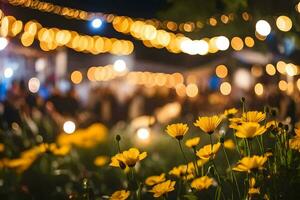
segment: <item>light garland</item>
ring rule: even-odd
[[[35,39],[39,41],[40,48],[44,51],[49,51],[54,50],[59,47],[64,46],[72,49],[79,52],[90,53],[95,54],[105,53],[109,53],[117,55],[128,55],[132,53],[134,49],[134,46],[132,42],[127,40],[120,40],[113,38],[109,38],[98,36],[81,35],[75,31],[73,31],[55,28],[46,28],[36,21],[30,21],[25,24],[21,21],[12,16],[3,16],[1,19],[1,24],[0,33],[2,37],[15,37],[22,32],[21,37],[21,42],[23,46],[27,47],[32,45]]]
[[[108,23],[111,23],[114,18],[119,16],[112,14],[106,14],[99,12],[88,12],[83,10],[62,6],[57,5],[50,3],[37,0],[8,0],[8,4],[15,6],[20,6],[38,10],[44,12],[52,13],[63,16],[69,18],[80,20],[91,20],[94,18],[99,17],[104,20]],[[157,28],[159,28],[175,32],[175,31],[186,32],[192,32],[201,29],[206,25],[213,27],[217,26],[219,24],[228,24],[234,20],[235,18],[240,17],[233,13],[223,14],[218,17],[212,16],[206,20],[202,20],[190,21],[178,23],[171,20],[167,20],[163,21],[156,19],[145,19],[141,18],[135,19],[131,17],[125,16],[129,18],[134,21],[142,21],[153,25]],[[242,12],[241,17],[245,22],[253,20],[252,19],[251,15],[247,12]]]
[[[222,51],[227,50],[230,45],[223,45],[230,42],[225,36],[219,36],[211,38],[205,38],[198,40],[193,40],[181,34],[176,34],[158,28],[161,23],[159,20],[153,20],[137,19],[137,20],[127,16],[118,16],[111,14],[98,13],[88,12],[71,8],[58,6],[53,4],[36,0],[10,0],[8,1],[11,5],[18,6],[22,6],[46,12],[53,13],[69,18],[85,20],[90,20],[99,17],[109,23],[112,23],[113,28],[118,32],[125,34],[129,34],[135,38],[142,41],[145,46],[151,48],[153,47],[158,49],[165,48],[172,53],[186,53],[192,55],[205,55],[209,53],[216,53],[221,50]],[[239,51],[244,47],[242,39],[236,40],[238,37],[232,37],[233,41],[232,46],[234,50]],[[221,21],[226,24],[235,17],[233,14],[221,16]],[[196,25],[194,22],[188,22],[183,25],[184,29],[189,30]],[[169,30],[173,30],[173,26],[178,27],[177,23],[171,21],[165,23]],[[246,12],[244,12],[241,16],[246,22],[253,18]],[[214,27],[217,23],[217,18],[211,17],[208,21]],[[246,45],[250,48],[254,46],[254,39],[248,36],[248,42],[250,38],[252,44]]]

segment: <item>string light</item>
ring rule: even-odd
[[[287,31],[291,30],[292,26],[292,22],[290,18],[286,16],[279,16],[276,20],[276,25],[278,28],[280,30],[284,32],[289,32]]]
[[[117,72],[125,72],[127,70],[127,66],[125,61],[121,59],[119,59],[115,61],[113,65],[113,69]]]
[[[119,40],[115,38],[109,38],[97,36],[82,35],[74,31],[58,29],[59,28],[44,28],[41,24],[36,21],[29,21],[24,25],[24,29],[21,35],[21,42],[23,46],[28,47],[32,45],[35,39],[39,41],[40,48],[44,51],[49,51],[54,50],[60,46],[64,46],[72,49],[79,52],[90,53],[96,55],[102,53],[109,53],[117,55],[128,55],[132,53],[134,49],[134,46],[132,42],[127,40]],[[4,16],[1,22],[0,32],[2,36],[14,37],[22,31],[22,24],[24,23],[11,16]],[[2,46],[5,47],[5,40],[2,40]],[[1,46],[1,39],[0,41],[0,48]],[[20,28],[15,28],[17,26]]]
[[[96,18],[92,20],[91,23],[92,27],[96,29],[100,28],[102,25],[102,20],[100,18]]]
[[[41,11],[56,14],[68,18],[80,20],[93,20],[96,16],[96,18],[100,18],[104,20],[108,23],[111,23],[115,17],[123,17],[112,14],[106,14],[99,12],[89,12],[77,9],[66,7],[61,6],[50,3],[37,0],[8,0],[8,4],[15,6],[21,6]],[[179,23],[170,20],[168,21],[163,21],[156,19],[144,19],[140,18],[139,20],[153,25],[157,28],[167,29],[171,31],[192,32],[201,29],[206,25],[213,27],[217,26],[219,24],[216,16],[214,16],[202,21],[203,20],[190,21]],[[223,24],[227,24],[240,16],[246,22],[252,20],[251,15],[247,12],[243,12],[241,16],[237,15],[233,13],[225,14],[220,15],[220,20]],[[123,16],[133,21],[135,21],[133,17]]]
[[[269,35],[271,31],[271,27],[269,23],[267,21],[263,20],[259,20],[258,22],[257,20],[256,27],[256,32],[260,35],[265,37]]]

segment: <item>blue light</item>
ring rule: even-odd
[[[101,27],[102,25],[102,20],[100,18],[96,18],[92,20],[91,24],[93,28],[97,29]]]

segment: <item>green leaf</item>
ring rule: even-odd
[[[184,198],[188,200],[198,200],[198,197],[193,194],[186,194],[188,195],[184,195]]]

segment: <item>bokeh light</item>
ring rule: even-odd
[[[65,133],[70,134],[74,133],[74,132],[76,128],[76,126],[74,122],[72,121],[66,121],[63,125],[63,129]]]
[[[279,89],[282,91],[286,91],[288,88],[288,83],[286,81],[282,80],[280,80],[278,84]]]
[[[144,128],[139,128],[137,131],[137,137],[141,140],[145,140],[149,139],[150,135],[150,131],[149,128],[146,128],[142,127]]]
[[[8,44],[8,40],[6,38],[2,37],[0,37],[0,51],[4,49],[5,49]]]
[[[223,82],[220,86],[220,90],[221,94],[225,95],[229,95],[231,92],[231,84],[227,82]]]
[[[198,94],[198,86],[196,84],[192,83],[190,85],[189,83],[186,87],[186,93],[188,97],[196,97]]]
[[[127,71],[127,66],[125,61],[121,59],[119,59],[115,61],[113,65],[113,69],[117,72],[123,72]]]
[[[267,64],[266,67],[266,73],[271,76],[274,76],[276,73],[276,67],[275,69],[274,65],[271,64]]]
[[[227,37],[223,36],[218,36],[220,37],[217,37],[216,41],[216,45],[219,50],[224,51],[228,49],[230,44],[230,43]]]
[[[100,28],[101,27],[103,22],[102,21],[100,18],[96,18],[92,20],[91,23],[92,27],[96,29]]]
[[[255,84],[254,90],[256,95],[261,96],[263,94],[264,90],[264,88],[262,84],[260,83],[256,83],[258,84]]]
[[[256,31],[259,35],[263,36],[267,36],[269,35],[271,31],[271,27],[269,23],[267,21],[263,20],[259,20],[258,22],[257,20],[256,27]]]
[[[225,78],[227,76],[228,72],[228,70],[226,66],[224,65],[218,65],[216,68],[215,72],[218,77],[221,78]]]
[[[40,86],[40,82],[38,78],[35,77],[31,78],[28,82],[28,87],[29,91],[33,93],[37,93],[39,90]]]
[[[291,30],[292,26],[292,22],[290,18],[286,16],[279,16],[276,20],[276,25],[278,28],[280,30],[284,32],[289,32],[287,31]]]
[[[81,72],[79,71],[73,71],[71,74],[71,80],[74,84],[78,84],[82,82],[83,77]]]
[[[237,70],[234,75],[234,82],[239,88],[247,90],[249,89],[252,83],[252,80],[251,75],[248,70],[241,68]]]
[[[12,68],[10,67],[8,67],[4,69],[4,77],[7,78],[11,78],[13,76],[14,72]]]

